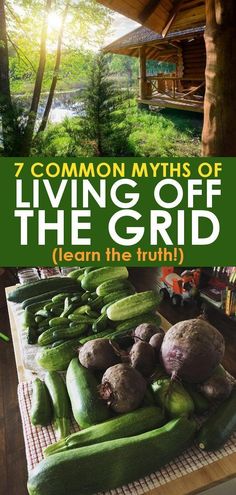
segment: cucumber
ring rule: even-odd
[[[45,374],[45,384],[48,390],[49,394],[51,398],[53,409],[53,422],[54,428],[56,432],[56,438],[59,440],[64,438],[68,436],[70,431],[70,417],[71,411],[69,398],[66,387],[62,377],[56,372],[52,371]]]
[[[35,316],[41,316],[46,319],[47,318],[50,316],[50,312],[44,309],[42,309],[38,310],[35,314]]]
[[[126,290],[128,289],[135,293],[135,289],[134,287],[129,280],[125,279],[112,279],[102,283],[102,284],[97,287],[96,292],[98,296],[104,296],[109,295],[109,294],[114,292]]]
[[[62,286],[64,288],[67,286],[72,286],[72,280],[68,278],[62,277],[54,277],[52,278],[44,279],[34,282],[22,285],[10,292],[8,296],[8,300],[12,302],[20,303],[33,296],[37,296],[50,291],[55,290],[61,291]],[[78,284],[75,280],[74,287],[78,287]]]
[[[195,409],[196,414],[202,414],[209,410],[210,406],[210,404],[207,398],[200,392],[199,392],[193,384],[184,383],[184,387],[187,391],[191,397],[193,401]]]
[[[74,322],[81,323],[86,323],[90,324],[94,322],[94,318],[92,318],[85,314],[71,314],[68,316],[68,320],[74,323]]]
[[[28,486],[29,495],[64,495],[68,493],[72,495],[91,495],[98,492],[102,492],[122,486],[147,475],[159,469],[180,454],[192,444],[196,427],[196,423],[185,418],[178,418],[157,429],[149,431],[139,435],[105,442],[57,454],[49,457],[40,462],[29,475]]]
[[[68,324],[67,326],[49,327],[39,336],[38,340],[38,344],[41,346],[46,346],[50,345],[56,341],[57,340],[59,340],[54,335],[56,328],[61,330],[62,328],[64,332],[68,330],[69,328]]]
[[[158,305],[160,301],[160,295],[154,291],[147,291],[143,292],[137,293],[116,302],[109,307],[107,311],[108,318],[113,321],[122,321],[156,310]]]
[[[63,317],[54,317],[56,318],[52,318],[49,322],[49,326],[51,327],[60,326],[64,326],[69,325],[69,320],[67,318]]]
[[[164,417],[161,409],[155,406],[147,407],[141,408],[133,412],[116,417],[105,422],[90,427],[75,433],[69,436],[65,439],[48,446],[44,451],[44,456],[46,457],[53,454],[81,447],[99,443],[110,440],[127,437],[140,434],[158,427],[164,424]]]
[[[78,303],[74,302],[76,303],[70,303],[67,308],[63,310],[63,311],[60,315],[61,318],[66,318],[75,311],[78,307]]]
[[[38,310],[43,309],[45,305],[52,301],[49,299],[45,299],[39,302],[36,302],[27,306],[25,309],[25,312],[28,312],[34,315]]]
[[[25,328],[30,327],[37,327],[37,323],[36,323],[34,314],[27,310],[25,310],[23,316],[23,325]]]
[[[76,355],[78,348],[80,345],[80,341],[77,337],[60,345],[56,347],[52,348],[43,348],[38,351],[36,355],[36,362],[43,368],[49,371],[65,371],[67,368],[70,362]]]
[[[44,300],[51,301],[53,296],[57,295],[58,293],[58,289],[51,291],[40,294],[36,296],[30,297],[23,301],[22,306],[23,310],[24,309],[30,305],[37,303]],[[74,285],[66,287],[66,291],[69,293],[72,293],[76,291],[74,283],[72,280],[72,284]],[[60,288],[60,292],[62,289],[63,288]]]
[[[101,308],[101,314],[107,313],[107,309],[111,306],[112,303],[109,303],[105,305]]]
[[[82,429],[107,420],[111,414],[109,409],[103,400],[99,397],[98,390],[98,382],[92,372],[80,365],[78,358],[73,358],[67,370],[66,379],[67,389],[71,402],[73,414],[76,421]]]
[[[236,390],[233,390],[231,396],[225,401],[218,406],[214,413],[210,415],[200,428],[197,438],[197,444],[200,449],[209,450],[214,450],[220,448],[228,440],[231,435],[236,429]]]
[[[116,328],[119,331],[128,331],[126,332],[133,330],[138,326],[143,323],[150,323],[159,326],[161,322],[161,319],[159,315],[151,313],[146,313],[127,320],[118,324]]]
[[[109,303],[113,303],[121,299],[123,299],[127,297],[131,294],[129,290],[127,288],[126,290],[113,292],[104,296],[102,296],[103,298],[103,304],[105,305]]]
[[[35,426],[39,425],[40,426],[46,426],[50,424],[52,419],[52,406],[50,396],[47,389],[46,384],[37,377],[33,382],[32,402],[30,415],[31,423]]]
[[[81,282],[81,284],[84,290],[91,291],[96,290],[96,288],[104,282],[110,279],[124,279],[128,278],[128,271],[126,267],[105,267],[97,269],[91,271],[85,275],[84,276]]]
[[[84,274],[84,273],[86,269],[84,268],[79,268],[77,269],[76,269],[70,272],[68,275],[69,278],[76,279],[81,275]]]
[[[89,336],[80,339],[80,345],[82,345],[91,340],[93,340],[99,338],[106,338],[110,337],[114,332],[115,334],[115,330],[110,329],[106,329],[105,331],[97,333],[98,334],[87,335]]]
[[[51,348],[53,348],[57,347],[62,344],[66,342],[65,341],[64,339],[62,340],[61,340],[54,342],[51,346]]]
[[[31,327],[31,326],[27,328],[27,341],[29,345],[33,345],[37,344],[38,340],[38,336],[37,329],[35,327]]]
[[[106,329],[109,325],[109,320],[106,314],[107,313],[103,313],[98,319],[93,322],[92,326],[92,330],[94,333],[98,333],[101,332]]]
[[[174,418],[182,416],[190,416],[194,411],[194,404],[191,397],[180,382],[175,382],[168,378],[161,378],[152,383],[151,386],[156,403],[164,409],[166,413],[169,418]]]
[[[86,331],[87,331],[88,327],[87,323],[82,323],[74,327],[64,328],[59,328],[54,327],[54,331],[53,333],[54,339],[58,340],[63,339],[69,339],[82,336]]]

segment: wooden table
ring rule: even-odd
[[[217,485],[231,479],[236,478],[236,453],[196,470],[197,471],[165,484],[148,492],[148,495],[190,495],[195,494]],[[15,358],[19,383],[25,381],[32,379],[32,371],[25,369],[22,359],[20,341],[13,312],[9,303],[8,302],[8,307]],[[166,332],[171,325],[167,320],[160,315],[161,319],[161,325]],[[11,291],[13,287],[6,288],[6,294]]]

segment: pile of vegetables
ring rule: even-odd
[[[29,342],[34,334],[39,347],[36,358],[38,363],[46,370],[45,382],[36,379],[33,388],[31,419],[33,424],[44,426],[53,423],[57,433],[58,441],[44,450],[45,459],[30,473],[28,488],[30,495],[64,495],[67,491],[71,495],[91,495],[96,492],[113,489],[155,471],[194,443],[201,449],[213,450],[222,446],[236,428],[236,398],[235,381],[226,371],[221,364],[224,354],[224,340],[221,334],[202,317],[177,323],[165,335],[160,326],[160,317],[155,313],[160,297],[153,291],[137,293],[129,280],[126,268],[105,267],[98,269],[78,269],[68,277],[67,288],[60,286],[60,293],[51,295],[49,299],[41,290],[40,301],[25,300],[25,321],[29,329]],[[69,435],[70,420],[71,414],[80,427],[80,432]],[[12,298],[24,301],[20,288]],[[197,427],[196,418],[205,414],[201,426]],[[58,371],[66,371],[65,382]]]

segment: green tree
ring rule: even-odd
[[[124,111],[125,95],[118,90],[113,81],[109,76],[109,67],[107,57],[101,52],[94,58],[94,62],[90,71],[88,84],[84,93],[85,113],[83,126],[83,133],[84,139],[93,144],[94,150],[94,154],[98,156],[105,155],[123,155],[127,154],[127,141],[129,129],[128,129],[124,119]]]
[[[67,48],[78,46],[78,40],[84,41],[102,39],[109,26],[110,17],[106,10],[94,0],[70,0],[70,2],[61,0],[7,0],[0,0],[0,88],[1,92],[0,109],[0,115],[2,122],[2,128],[4,155],[23,155],[27,156],[30,152],[34,140],[38,110],[43,87],[47,78],[47,85],[50,89],[40,130],[44,130],[47,124],[58,80],[63,53],[64,41]],[[12,98],[9,47],[18,56],[14,62],[14,76],[22,78],[22,64],[28,67],[25,76],[32,79],[32,87],[29,102],[29,106],[22,119],[17,118]],[[58,22],[59,28],[50,29],[50,17],[55,19],[55,15],[62,20]],[[50,55],[53,50],[54,56],[54,62]],[[17,60],[21,60],[18,68]],[[40,22],[33,22],[36,18]],[[48,71],[48,58],[50,67]]]

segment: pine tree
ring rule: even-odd
[[[99,53],[95,58],[90,71],[88,84],[84,94],[85,110],[85,114],[83,126],[83,135],[85,140],[92,142],[95,155],[100,156],[123,155],[127,154],[128,148],[127,138],[129,130],[124,120],[124,102],[126,98],[116,87],[114,83],[109,76],[109,68],[106,55]]]

